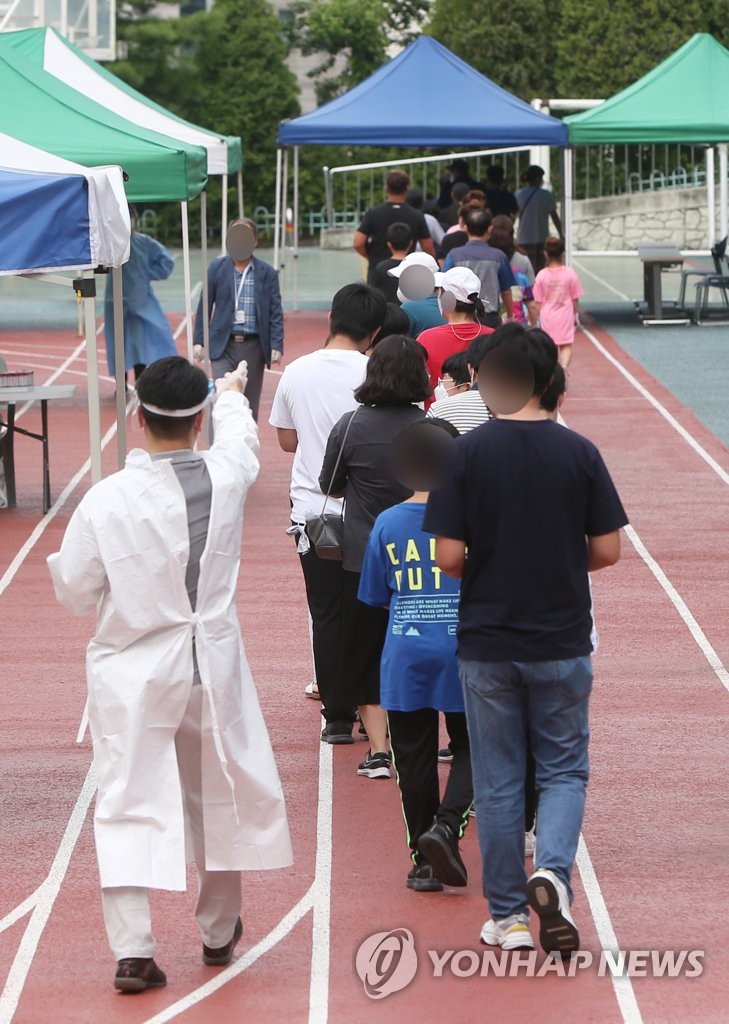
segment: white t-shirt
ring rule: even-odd
[[[291,517],[294,522],[303,522],[308,517],[322,512],[325,497],[318,483],[328,438],[332,428],[346,412],[357,408],[354,392],[364,379],[367,367],[367,357],[357,351],[324,348],[298,358],[284,369],[273,402],[269,422],[273,427],[297,430],[298,444],[292,467],[290,493],[292,504]],[[328,499],[327,512],[341,511],[342,500]]]

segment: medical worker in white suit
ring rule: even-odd
[[[229,963],[242,932],[240,871],[290,866],[292,855],[283,795],[275,761],[244,651],[236,605],[244,501],[259,471],[257,428],[244,395],[245,365],[224,385],[212,409],[215,442],[209,452],[194,452],[208,402],[208,382],[203,371],[176,355],[151,363],[139,380],[139,416],[149,451],[131,450],[123,469],[91,487],[72,516],[59,551],[47,559],[58,599],[73,614],[86,615],[98,606],[96,631],[87,650],[88,704],[98,790],[94,823],[106,930],[117,964],[114,988],[132,993],[167,983],[156,962],[148,899],[148,889],[185,890],[187,860],[196,860],[199,884],[196,918],[202,939],[204,963],[219,966]]]

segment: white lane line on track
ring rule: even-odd
[[[583,264],[577,260],[573,260],[575,266],[579,268],[581,273],[586,274],[598,282],[608,290],[620,298],[632,305],[633,301],[627,295],[610,284],[601,277],[590,270]]]
[[[333,750],[329,743],[320,743],[317,827],[316,832],[317,844],[314,882],[313,887],[312,954],[310,982],[308,1024],[327,1024],[328,1016],[331,927],[331,888],[333,837]]]
[[[10,584],[25,560],[49,525],[64,505],[77,485],[90,470],[90,457],[69,482],[49,510],[35,527],[15,556],[5,572],[0,579],[0,596]],[[102,452],[116,434],[116,422],[108,430],[102,439],[101,446]]]
[[[601,950],[616,950],[620,948],[604,898],[583,836],[581,834],[577,851],[576,862],[600,942]],[[626,976],[615,976],[611,975],[614,992],[624,1024],[642,1024],[642,1018],[630,977]]]
[[[84,341],[76,347],[71,354],[44,382],[45,386],[50,385],[74,362],[79,358],[81,353],[85,350],[86,345]],[[32,400],[22,405],[16,413],[15,418],[16,422],[33,404]]]
[[[0,1024],[9,1024],[14,1014],[46,924],[49,918],[67,871],[73,851],[80,835],[96,786],[93,767],[90,767],[70,817],[62,839],[46,880],[38,890],[38,899],[19,946],[7,977],[0,999]]]
[[[215,975],[210,981],[196,989],[151,1018],[146,1020],[144,1024],[164,1024],[216,992],[251,966],[266,953],[284,939],[312,908],[314,887],[314,882],[304,896],[296,903],[275,928],[246,953],[223,971]]]
[[[0,933],[6,930],[31,911],[35,907],[42,889],[42,884],[19,905],[12,911],[0,920]]]
[[[330,744],[320,744],[317,823],[316,827],[317,845],[314,880],[308,891],[285,916],[274,929],[227,969],[145,1022],[145,1024],[164,1024],[216,992],[247,969],[284,939],[309,911],[313,908],[312,951],[308,1024],[326,1024],[328,1017],[329,989],[332,840],[333,753]]]
[[[633,527],[629,525],[623,528],[635,550],[648,567],[666,594],[690,632],[699,648],[725,689],[729,692],[729,673],[710,642],[678,591],[673,585],[659,564],[650,553]]]

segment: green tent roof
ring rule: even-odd
[[[591,110],[565,118],[569,128],[570,145],[601,143],[664,143],[709,144],[729,141],[729,104],[726,99],[729,83],[729,51],[709,34],[699,33],[651,71],[627,88]]]
[[[87,166],[119,164],[128,177],[124,187],[129,201],[189,201],[201,192],[207,181],[207,156],[205,150],[138,127],[107,110],[36,66],[7,47],[3,47],[0,56],[0,94],[4,99],[0,106],[0,131],[54,154]]]
[[[88,86],[88,73],[83,85],[76,83],[73,69],[81,62],[90,70],[92,78],[103,79],[106,86],[106,97],[96,96],[100,103],[131,122],[174,139],[179,139],[193,145],[206,145],[206,141],[200,141],[194,136],[203,135],[225,146],[223,153],[225,160],[221,167],[219,158],[212,167],[209,156],[207,173],[234,173],[242,169],[242,148],[240,138],[225,136],[210,129],[202,128],[183,119],[146,97],[92,59],[53,28],[44,27],[0,33],[0,52],[9,47],[33,63],[72,87],[85,93]],[[155,111],[160,117],[154,118],[158,123],[148,123],[138,114],[139,108],[136,104],[141,104],[149,111]],[[192,131],[193,138],[175,131],[176,124]]]

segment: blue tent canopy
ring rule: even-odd
[[[0,273],[86,266],[91,265],[88,183],[84,175],[33,173],[0,168]]]
[[[308,114],[279,124],[278,142],[280,146],[347,144],[394,146],[438,146],[500,147],[534,145],[566,146],[568,141],[568,129],[561,121],[543,114],[492,82],[431,37],[421,36],[398,55],[350,91]]]

